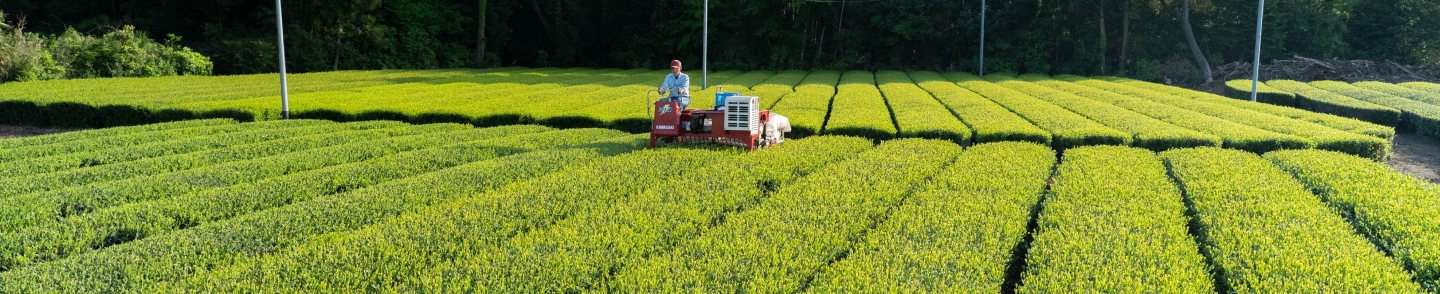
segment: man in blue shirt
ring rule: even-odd
[[[667,75],[661,86],[658,90],[662,93],[669,92],[668,98],[661,99],[658,101],[675,101],[679,103],[680,109],[685,109],[690,102],[689,79],[688,75],[681,73],[682,66],[680,60],[672,60],[671,64],[671,70],[672,74]]]

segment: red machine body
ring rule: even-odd
[[[668,101],[656,101],[652,112],[654,116],[650,141],[650,148],[654,148],[657,141],[664,140],[671,140],[684,143],[716,143],[727,144],[745,147],[750,151],[775,145],[778,141],[763,138],[764,130],[763,126],[769,121],[770,114],[769,110],[757,110],[757,120],[752,120],[752,124],[758,123],[758,125],[748,127],[744,130],[726,129],[725,124],[726,110],[694,109],[680,109],[678,102]]]

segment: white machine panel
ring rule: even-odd
[[[728,131],[743,131],[748,130],[752,134],[758,134],[760,130],[758,125],[759,111],[758,103],[759,98],[755,96],[732,96],[725,99],[725,108],[724,129]]]

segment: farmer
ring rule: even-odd
[[[680,60],[672,60],[670,64],[671,74],[667,75],[664,81],[658,91],[662,93],[669,91],[669,98],[659,99],[663,102],[674,101],[679,103],[680,109],[685,109],[688,105],[690,101],[689,84],[689,79],[688,75],[681,73],[682,66]]]

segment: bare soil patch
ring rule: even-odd
[[[0,139],[16,138],[23,137],[61,133],[80,130],[85,130],[82,128],[70,128],[48,127],[19,126],[5,125],[0,125]]]
[[[1431,183],[1440,184],[1440,139],[1420,136],[1412,132],[1397,133],[1394,142],[1391,158],[1388,163],[1393,168],[1406,174]]]

